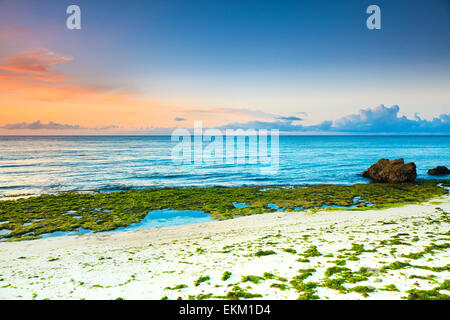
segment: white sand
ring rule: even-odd
[[[350,249],[353,243],[364,244],[367,249],[377,248],[375,252],[365,252],[358,256],[360,261],[347,261],[345,266],[355,271],[366,266],[376,273],[366,281],[346,284],[347,289],[357,285],[374,287],[376,291],[368,295],[367,299],[398,299],[408,295],[405,291],[412,289],[430,290],[450,277],[450,271],[435,272],[413,267],[379,273],[381,267],[396,261],[408,262],[414,265],[441,267],[450,263],[450,249],[438,250],[417,260],[403,258],[402,254],[421,251],[432,243],[439,244],[449,243],[449,223],[444,222],[439,207],[450,213],[450,197],[446,196],[432,202],[379,211],[325,211],[313,214],[303,213],[270,213],[193,225],[108,234],[86,235],[5,243],[0,243],[0,299],[114,299],[120,297],[127,299],[160,299],[165,296],[171,299],[181,298],[186,299],[191,295],[211,293],[215,296],[225,296],[232,288],[232,284],[237,284],[248,292],[262,294],[264,299],[295,299],[301,294],[289,285],[289,281],[299,273],[298,269],[313,268],[317,270],[304,281],[316,282],[321,286],[326,268],[334,266],[341,249]],[[266,271],[287,279],[288,290],[269,287],[274,283],[283,283],[276,279],[268,279],[256,284],[249,282],[241,283],[241,276],[251,275],[262,276]],[[365,299],[361,294],[354,292],[344,294],[325,287],[318,287],[317,294],[323,299]],[[296,261],[310,245],[316,245],[322,256],[308,258],[311,262],[300,262]],[[410,244],[382,245],[380,241],[393,239],[396,234],[401,234],[398,239]],[[253,255],[259,250],[274,250],[276,254],[259,257]],[[395,284],[399,292],[379,290],[390,284]],[[195,286],[195,279],[207,275],[211,279]],[[221,280],[224,271],[231,271],[233,275],[226,281]],[[164,289],[185,283],[187,288],[176,290]],[[413,275],[418,276],[433,275],[433,279],[409,278]],[[297,254],[284,252],[282,248],[294,248]],[[418,241],[412,242],[413,237],[418,237]],[[335,257],[325,257],[331,253]],[[440,293],[450,294],[447,290]]]

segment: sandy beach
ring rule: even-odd
[[[323,211],[315,213],[300,213],[278,212],[184,226],[105,234],[95,234],[26,241],[0,243],[0,299],[175,299],[234,298],[239,291],[244,296],[265,299],[296,299],[308,292],[321,299],[400,299],[408,296],[408,290],[432,290],[450,279],[449,265],[450,261],[448,212],[450,212],[450,196],[445,196],[426,203],[382,210],[360,211]],[[439,294],[450,294],[448,288],[440,287]],[[339,282],[329,281],[337,278],[347,279]]]

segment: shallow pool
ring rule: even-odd
[[[166,227],[200,223],[212,221],[213,220],[209,215],[202,211],[186,210],[180,210],[163,209],[151,211],[138,223],[134,223],[126,227],[120,227],[114,230],[95,233],[100,234],[120,232],[156,228],[161,228]],[[79,228],[72,231],[58,231],[41,235],[42,238],[49,238],[63,236],[71,236],[94,233],[90,230]]]

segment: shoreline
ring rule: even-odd
[[[296,212],[272,212],[226,220],[164,228],[105,234],[96,234],[0,243],[0,299],[178,299],[222,299],[248,298],[273,299],[352,299],[449,298],[448,280],[450,276],[449,227],[450,196],[446,195],[424,203],[380,210],[358,210],[319,211],[314,213]]]
[[[383,209],[427,201],[434,197],[448,194],[450,180],[425,180],[413,183],[393,184],[381,184],[377,183],[348,185],[270,186],[261,186],[218,188],[206,187],[154,189],[91,194],[83,193],[63,193],[56,195],[45,195],[23,199],[0,201],[0,241],[30,240],[46,236],[52,236],[55,232],[64,233],[80,230],[96,233],[115,230],[142,223],[149,215],[166,210],[174,212],[194,211],[217,220],[224,220],[242,216],[257,215],[267,212],[290,211],[302,212],[326,210],[364,210]]]
[[[77,194],[105,194],[123,192],[136,192],[158,190],[171,190],[184,189],[207,188],[221,188],[225,189],[234,188],[245,188],[258,187],[262,188],[266,187],[271,188],[283,188],[300,187],[323,186],[348,186],[364,184],[387,184],[382,182],[375,182],[368,178],[364,178],[364,181],[341,183],[310,183],[294,184],[290,183],[280,184],[253,184],[231,185],[210,185],[206,186],[200,185],[172,186],[160,186],[130,187],[119,187],[110,189],[106,188],[94,189],[71,189],[51,192],[33,193],[28,193],[6,194],[0,195],[0,201],[4,201],[38,197],[43,196],[58,196],[66,193]],[[427,182],[449,182],[450,180],[449,175],[442,175],[430,176],[429,174],[427,178],[416,178],[414,183]]]

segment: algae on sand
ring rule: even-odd
[[[192,210],[203,211],[220,220],[241,216],[278,211],[268,206],[272,204],[287,211],[310,210],[314,211],[325,207],[332,209],[340,207],[356,208],[351,210],[381,209],[427,201],[438,196],[448,194],[448,190],[439,186],[450,186],[450,180],[425,180],[413,183],[391,184],[380,184],[330,185],[293,186],[287,188],[272,186],[232,187],[205,187],[162,189],[135,190],[107,193],[84,194],[80,193],[65,193],[12,200],[0,201],[0,230],[11,230],[8,234],[0,235],[0,240],[21,240],[38,238],[43,234],[59,231],[71,231],[81,228],[95,232],[107,231],[139,222],[152,210],[170,209],[175,210]],[[235,203],[252,204],[244,207],[235,207]]]

